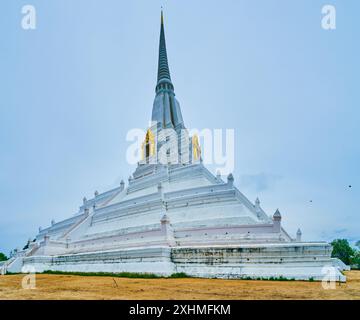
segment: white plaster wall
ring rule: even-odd
[[[346,277],[342,275],[338,268],[330,256],[329,245],[320,243],[308,243],[302,245],[298,244],[293,246],[290,244],[250,245],[242,247],[193,247],[171,248],[162,247],[152,248],[142,248],[95,252],[84,254],[77,254],[54,257],[39,256],[24,258],[24,265],[31,265],[39,272],[46,270],[92,272],[128,272],[153,273],[161,275],[169,275],[175,272],[184,272],[195,277],[218,278],[229,278],[229,279],[250,277],[255,278],[284,277],[289,279],[306,280],[312,278],[316,280],[322,280],[325,275],[323,267],[334,266],[337,281],[346,281]]]

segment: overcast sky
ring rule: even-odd
[[[59,221],[76,213],[84,196],[90,198],[95,190],[101,192],[117,186],[122,178],[126,180],[135,168],[126,163],[127,133],[131,128],[145,128],[150,120],[156,79],[160,15],[160,6],[164,5],[167,45],[171,74],[186,126],[190,128],[235,128],[235,184],[253,202],[258,195],[265,212],[272,214],[279,208],[287,231],[293,236],[300,226],[304,240],[329,240],[340,237],[359,240],[360,236],[360,142],[359,64],[360,50],[360,2],[356,0],[304,0],[300,1],[276,0],[175,1],[141,0],[122,1],[58,0],[4,0],[0,7],[0,252],[23,246],[28,238],[36,235],[39,226],[47,227],[52,219]],[[328,3],[335,5],[337,13],[337,30],[328,31],[321,29],[321,7]],[[21,9],[24,4],[33,4],[37,11],[37,30],[24,31],[21,27]]]

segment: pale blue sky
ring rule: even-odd
[[[279,208],[283,215],[283,224],[292,236],[300,226],[305,240],[328,240],[338,237],[360,239],[359,201],[360,197],[360,136],[359,69],[360,2],[356,0],[297,0],[170,1],[146,0],[119,1],[61,0],[3,0],[0,7],[0,145],[0,252],[23,246],[28,238],[35,235],[39,226],[48,227],[52,218],[57,221],[69,217],[76,212],[84,196],[91,197],[95,190],[104,191],[127,179],[134,169],[127,164],[125,154],[128,143],[125,139],[127,131],[133,128],[145,128],[150,120],[156,77],[160,6],[164,6],[169,61],[176,94],[181,105],[185,124],[190,128],[235,128],[236,159],[234,176],[236,185],[252,201],[259,195],[263,208],[270,214]],[[30,3],[37,8],[37,30],[25,32],[21,27],[21,6]],[[337,30],[327,32],[321,28],[321,9],[324,4],[334,4],[337,10]]]

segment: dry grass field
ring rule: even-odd
[[[176,279],[136,279],[90,276],[57,275],[41,274],[36,276],[36,289],[22,289],[21,285],[22,275],[12,275],[0,276],[0,299],[134,299],[138,300],[147,299],[164,299],[168,300],[185,299],[241,299],[245,300],[264,299],[360,299],[360,271],[351,271],[346,273],[348,280],[346,284],[337,284],[335,290],[324,290],[320,282],[284,281],[223,280],[215,279],[196,279],[192,278]]]

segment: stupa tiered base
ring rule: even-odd
[[[153,273],[165,276],[180,272],[199,277],[224,278],[261,278],[280,277],[302,280],[309,279],[322,280],[326,274],[325,266],[335,266],[337,280],[346,281],[340,270],[347,268],[337,260],[331,258],[331,245],[320,242],[301,242],[301,238],[291,238],[281,226],[281,214],[277,211],[272,218],[267,216],[257,200],[254,205],[234,186],[232,176],[225,182],[219,177],[214,176],[200,163],[186,166],[139,165],[127,188],[122,184],[117,188],[101,194],[97,194],[93,199],[85,200],[76,215],[42,230],[24,253],[8,266],[8,271],[19,271],[24,266],[32,266],[38,273],[47,270],[88,272],[130,272]]]

